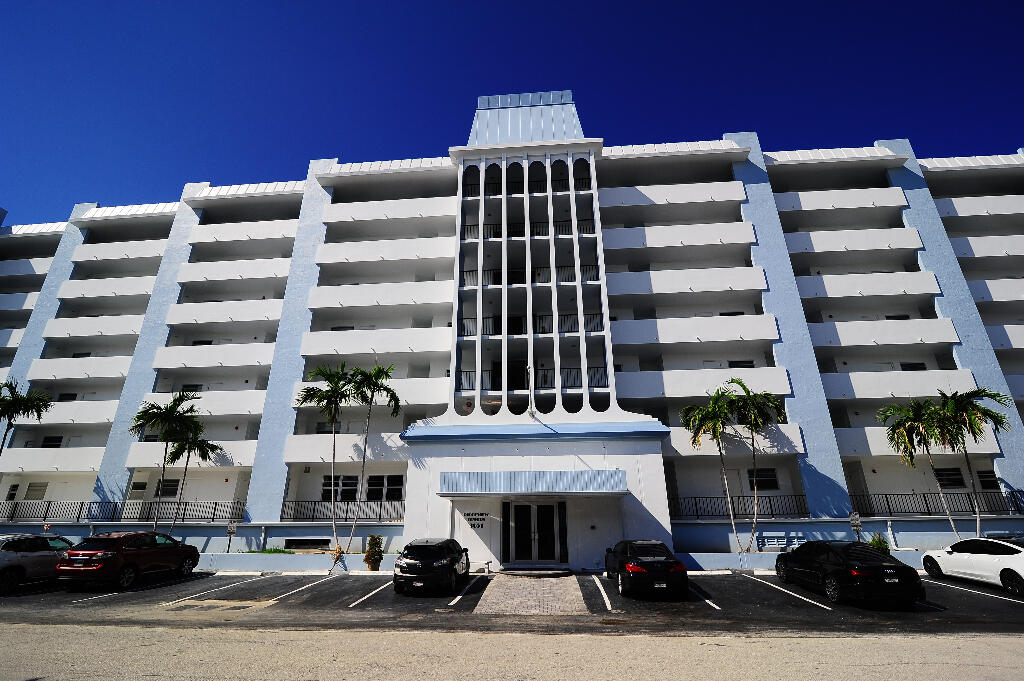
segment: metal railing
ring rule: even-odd
[[[675,518],[712,518],[729,517],[728,507],[723,496],[690,496],[686,497],[669,497],[670,517]],[[757,500],[758,516],[764,518],[787,517],[809,517],[805,495],[773,495],[759,494]],[[739,518],[752,517],[754,510],[754,496],[732,496],[731,501],[735,517]]]
[[[553,223],[556,235],[561,236],[570,236],[573,234],[572,227],[572,220],[555,220]]]
[[[455,378],[455,390],[476,390],[476,371],[471,371],[459,370],[458,374]]]
[[[473,269],[471,270],[462,270],[460,273],[460,286],[477,286],[479,281],[478,270]]]
[[[543,193],[547,191],[547,185],[546,180],[530,180],[528,183],[529,192],[534,193]]]
[[[132,500],[120,502],[72,501],[0,501],[0,522],[32,522],[65,521],[83,522],[88,521],[122,522],[164,520],[172,520],[175,516],[180,520],[191,522],[211,522],[244,519],[245,501],[179,501],[167,499],[155,501]]]
[[[532,283],[551,283],[551,271],[549,267],[542,267],[540,268],[534,268],[532,272]]]
[[[539,369],[535,371],[534,389],[553,389],[555,386],[555,374],[554,369]]]
[[[334,510],[334,516],[340,521],[402,522],[404,520],[405,504],[403,500],[359,501],[283,501],[281,516],[281,521],[330,521],[332,517],[332,505]]]
[[[603,366],[597,366],[593,367],[589,367],[587,375],[589,387],[594,388],[605,388],[609,387],[608,375],[607,368]]]
[[[579,331],[579,317],[575,314],[564,314],[558,316],[558,333],[574,333]],[[599,332],[603,330],[603,315],[599,313],[584,313],[584,329],[588,332]],[[537,315],[534,319],[534,333],[545,334],[553,332],[553,315]]]
[[[517,182],[508,182],[507,187],[507,191],[509,195],[519,194],[523,194],[524,184],[522,181]]]
[[[501,373],[491,370],[483,370],[481,373],[481,381],[480,390],[501,390]]]
[[[591,178],[588,176],[583,176],[574,178],[575,190],[578,191],[588,191],[591,187]]]
[[[583,282],[597,281],[598,277],[598,267],[595,265],[581,265],[581,271]]]
[[[470,318],[462,318],[458,319],[458,333],[460,337],[471,336],[477,336],[477,319],[472,317]]]
[[[552,179],[551,182],[552,191],[556,192],[565,191],[569,191],[569,181],[567,177],[563,179]]]
[[[945,515],[945,510],[938,492],[931,493],[915,493],[855,494],[850,496],[853,508],[864,517],[889,517],[901,515]],[[987,514],[1024,514],[1024,492],[1014,491],[1005,494],[999,491],[987,491],[977,494],[981,512]],[[959,515],[974,514],[974,507],[971,494],[964,492],[946,492],[944,495],[951,513]]]
[[[581,234],[595,234],[595,223],[593,219],[578,219],[577,222],[578,232]]]
[[[462,227],[462,240],[474,240],[479,238],[479,224],[464,224]]]
[[[463,197],[472,197],[479,196],[480,187],[479,183],[464,183],[463,188]]]
[[[575,267],[570,265],[571,266],[560,266],[556,267],[556,271],[557,281],[561,283],[568,282],[574,282],[576,279]]]
[[[525,222],[509,222],[507,225],[507,236],[510,238],[524,237],[525,233]]]
[[[562,388],[582,388],[582,372],[581,368],[575,367],[564,367],[560,369],[561,382]]]
[[[502,238],[502,225],[499,223],[483,223],[483,237],[486,239],[498,239]]]
[[[530,226],[531,236],[538,237],[546,237],[549,233],[549,223],[546,221],[531,221]]]
[[[492,196],[497,195],[501,193],[501,182],[485,182],[484,187],[484,192],[486,196]]]

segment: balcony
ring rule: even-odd
[[[0,460],[0,473],[10,473],[39,471],[84,472],[94,472],[99,470],[106,447],[97,447],[27,448],[11,447],[5,448]]]
[[[17,276],[44,276],[48,271],[52,262],[52,258],[25,258],[23,259],[4,260],[0,261],[0,277]]]
[[[944,218],[971,217],[986,217],[1024,214],[1024,195],[1000,195],[996,196],[977,196],[936,199],[935,203],[940,216]]]
[[[597,190],[604,223],[654,222],[674,220],[708,219],[728,221],[739,217],[739,204],[747,198],[742,182],[735,181],[702,183],[612,187]]]
[[[274,321],[280,320],[284,300],[276,299],[254,300],[174,304],[169,308],[166,323],[169,325],[181,325],[238,322]]]
[[[28,293],[20,293],[0,294],[0,311],[29,311],[34,308],[39,295],[37,291]]]
[[[1024,325],[1002,325],[986,326],[986,330],[993,347],[996,350],[1019,349],[1024,347]]]
[[[814,323],[808,325],[813,345],[817,347],[874,347],[892,345],[937,344],[958,343],[959,338],[951,319],[946,318],[936,319],[884,320]]]
[[[441,405],[447,403],[450,386],[450,380],[442,375],[437,377],[415,378],[394,378],[390,383],[391,387],[398,393],[402,405]],[[298,398],[299,391],[307,386],[318,385],[314,383],[304,382],[296,385],[295,397]],[[380,400],[377,404],[385,404]]]
[[[54,402],[48,412],[44,413],[40,423],[46,425],[95,424],[112,423],[119,401],[115,400],[79,400],[67,402]]]
[[[638,399],[669,397],[700,397],[717,388],[733,377],[740,378],[754,391],[766,391],[778,395],[788,395],[791,391],[788,374],[784,367],[763,367],[750,369],[704,369],[657,371],[616,371],[616,390],[619,398]]]
[[[706,246],[740,245],[747,246],[756,240],[752,224],[748,222],[731,222],[727,223],[632,227],[610,229],[603,231],[603,238],[605,251],[632,249],[688,248]]]
[[[836,373],[822,373],[821,377],[826,397],[830,399],[880,399],[912,397],[935,397],[940,389],[946,392],[971,390],[977,387],[972,372],[967,370],[930,370],[928,371],[891,371]]]
[[[81,298],[112,298],[151,295],[155,282],[156,276],[139,276],[137,277],[125,277],[94,279],[70,280],[65,282],[60,286],[57,297],[63,300]]]
[[[144,315],[111,315],[109,316],[61,318],[50,319],[47,323],[42,334],[46,338],[79,338],[100,336],[115,338],[119,336],[137,336],[141,331]]]
[[[611,322],[613,345],[647,345],[768,340],[773,341],[779,338],[775,315],[742,315],[732,316],[652,319],[642,320],[623,320]]]
[[[0,521],[35,523],[51,521],[64,522],[147,522],[157,519],[169,521],[176,517],[179,522],[219,522],[244,520],[244,501],[178,501],[174,500],[107,502],[79,501],[55,501],[0,501]]]
[[[208,391],[199,393],[199,400],[191,403],[195,405],[203,415],[222,416],[262,415],[266,394],[265,390],[238,390],[236,391]],[[164,405],[170,401],[172,394],[168,393],[150,393],[143,397],[145,401]]]
[[[213,465],[220,466],[233,466],[252,467],[255,455],[257,440],[217,441],[224,449],[226,454],[214,459]],[[132,442],[126,464],[126,468],[160,468],[164,453],[164,442]]]
[[[955,254],[958,258],[995,258],[1009,256],[1024,256],[1024,235],[1013,234],[1015,235],[989,236],[980,236],[949,238]]]
[[[711,268],[680,270],[661,270],[646,272],[620,272],[607,274],[608,296],[664,294],[716,293],[734,291],[760,292],[767,288],[763,269],[759,267],[737,267],[733,268]]]
[[[844,456],[897,456],[896,452],[892,449],[888,442],[885,427],[880,426],[864,427],[834,428],[840,454]],[[1000,450],[997,440],[989,428],[986,437],[976,444],[968,437],[968,452],[974,454],[998,454]]]
[[[182,283],[209,281],[282,279],[287,278],[291,262],[291,258],[263,258],[259,259],[209,262],[186,263],[180,266],[177,282]]]
[[[452,237],[436,237],[432,238],[398,239],[323,244],[318,248],[316,259],[317,264],[338,263],[375,263],[391,261],[400,261],[453,260],[457,251],[457,243]]]
[[[0,329],[0,348],[17,348],[23,338],[25,329],[23,328],[16,328],[14,329]]]
[[[412,328],[310,332],[304,335],[301,352],[305,357],[368,354],[386,355],[408,353],[449,353],[452,342],[452,330],[446,326],[434,328]]]
[[[310,292],[309,307],[313,309],[344,307],[371,307],[397,305],[452,304],[454,291],[454,286],[451,280],[441,281],[405,282],[317,287]]]
[[[821,298],[851,298],[881,296],[900,296],[909,295],[930,296],[939,294],[940,290],[933,273],[925,271],[919,272],[902,272],[806,276],[795,277],[801,297],[806,299]]]
[[[153,368],[160,369],[180,368],[225,367],[270,366],[273,358],[275,343],[247,343],[241,344],[207,345],[201,346],[171,346],[159,348],[156,353]]]
[[[323,217],[324,223],[336,223],[387,220],[419,220],[425,223],[454,220],[457,212],[457,200],[453,197],[434,197],[331,204],[325,207]]]
[[[756,435],[755,440],[759,454],[798,454],[804,451],[803,440],[799,425],[794,423],[771,425],[763,433]],[[691,444],[691,433],[683,427],[674,426],[670,428],[669,440],[665,443],[666,450],[672,450],[681,455],[688,456],[718,456],[717,444],[709,438],[703,437],[700,448],[694,449]],[[750,455],[749,434],[742,428],[733,426],[727,429],[723,436],[723,448],[726,455]]]
[[[42,380],[104,378],[124,378],[128,371],[132,360],[132,356],[117,356],[115,357],[58,358],[50,359],[37,359],[33,361],[27,373],[27,380]]]
[[[723,496],[686,496],[686,497],[669,497],[669,514],[672,519],[686,519],[725,518],[729,517],[729,506]],[[756,503],[757,517],[762,518],[805,518],[810,517],[805,495],[781,494],[762,494],[758,496]],[[755,507],[755,498],[751,495],[730,497],[733,516],[737,518],[753,518]]]
[[[784,227],[788,230],[798,229],[809,230],[840,226],[865,226],[882,224],[895,226],[899,223],[900,213],[907,203],[903,190],[898,187],[887,187],[775,193],[775,201]]]
[[[353,501],[339,501],[335,502],[316,500],[307,501],[285,500],[282,506],[281,521],[300,522],[326,522],[335,518],[341,522],[359,521],[377,523],[391,522],[400,523],[404,521],[405,507],[405,500]]]
[[[1024,279],[1010,278],[1006,279],[968,280],[967,283],[976,303],[997,302],[1014,302],[1024,300]]]
[[[909,228],[827,230],[804,232],[792,232],[784,235],[790,254],[809,253],[820,253],[837,254],[864,251],[915,251],[923,247],[918,230]]]
[[[72,255],[72,261],[77,263],[86,262],[137,259],[157,259],[162,258],[167,246],[167,239],[152,239],[154,240],[131,241],[85,244],[76,247]]]
[[[292,219],[233,223],[222,224],[200,225],[193,228],[188,240],[191,244],[286,239],[293,239],[297,233],[298,220]]]
[[[286,463],[306,463],[327,462],[331,461],[332,441],[331,433],[323,434],[290,435],[286,444],[284,459]],[[409,448],[402,440],[399,433],[375,433],[371,432],[368,439],[367,460],[381,460],[404,461],[409,459]],[[359,462],[361,458],[363,433],[340,433],[336,435],[337,458],[338,462]]]

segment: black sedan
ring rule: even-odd
[[[470,566],[468,549],[463,548],[455,539],[433,538],[422,538],[408,543],[396,560],[393,577],[393,585],[396,593],[404,593],[409,589],[439,587],[450,593],[455,593],[459,585],[468,577]]]
[[[607,577],[615,581],[619,593],[624,596],[639,590],[660,592],[664,591],[674,596],[682,596],[688,592],[688,577],[686,567],[662,542],[653,540],[626,540],[617,543],[614,547],[606,549],[605,572]]]
[[[920,577],[916,570],[870,545],[859,542],[837,541],[811,541],[778,556],[776,563],[776,573],[783,583],[798,582],[823,591],[829,602],[836,603],[846,599],[884,599],[909,605],[925,597],[925,591]]]

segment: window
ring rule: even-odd
[[[728,368],[755,368],[755,364],[753,360],[728,360]]]
[[[76,393],[59,393],[56,402],[69,402],[74,401],[78,398]]]
[[[996,477],[994,470],[982,470],[977,471],[977,475],[980,487],[983,490],[999,491],[1000,489],[999,483]]]
[[[74,352],[76,353],[72,353],[72,358],[87,358],[92,356],[92,352]]]
[[[143,442],[157,442],[161,439],[159,433],[145,433],[142,439]]]
[[[155,541],[158,546],[177,546],[178,542],[172,538],[168,536],[160,534],[152,535],[154,537]]]
[[[60,448],[63,440],[63,436],[44,436],[40,446],[43,448]]]
[[[955,467],[953,468],[935,468],[935,476],[941,489],[961,488],[965,488],[965,483],[961,469]]]
[[[144,499],[146,488],[147,490],[147,482],[143,481],[134,481],[131,483],[128,500],[140,500]]]
[[[48,486],[48,482],[32,482],[28,484],[24,498],[25,501],[38,500],[43,500]]]
[[[180,480],[176,479],[164,479],[157,482],[155,497],[161,498],[166,497],[173,497],[177,496]]]
[[[352,475],[345,475],[343,476],[334,476],[337,489],[337,501],[357,501],[358,476]],[[331,501],[331,476],[325,475],[323,477],[321,501]]]
[[[6,497],[6,501],[14,501],[16,497],[19,488],[19,484],[11,484],[8,489]]]
[[[192,346],[208,346],[213,344],[213,340],[207,340],[193,340],[191,343]]]
[[[63,551],[71,548],[72,544],[68,541],[60,537],[49,536],[45,538],[49,546],[52,550]]]
[[[201,392],[203,388],[203,384],[182,384],[181,388],[181,392]]]
[[[885,320],[910,320],[910,314],[888,314],[884,316]]]
[[[331,434],[332,432],[331,424],[328,422],[316,422],[315,434]]]
[[[993,555],[990,547],[994,544],[980,539],[972,539],[955,543],[951,546],[951,550],[955,553],[961,553],[981,555]]]
[[[922,362],[900,362],[900,371],[927,371],[927,367],[926,363]]]
[[[756,480],[758,491],[779,490],[779,485],[776,470],[775,468],[758,468],[756,469],[747,469],[748,481],[748,485],[751,491]]]
[[[24,540],[25,543],[21,550],[25,552],[44,552],[49,553],[51,550],[50,545],[44,537],[35,536],[37,537],[31,537]]]
[[[719,312],[719,316],[741,316],[745,315],[745,311],[727,311],[723,312]]]
[[[382,500],[393,501],[401,500],[403,492],[403,475],[370,475],[367,479],[366,501],[378,501]]]

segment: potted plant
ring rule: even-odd
[[[374,571],[379,570],[383,557],[383,536],[372,534],[368,536],[366,550],[364,554],[364,562],[369,570]]]

